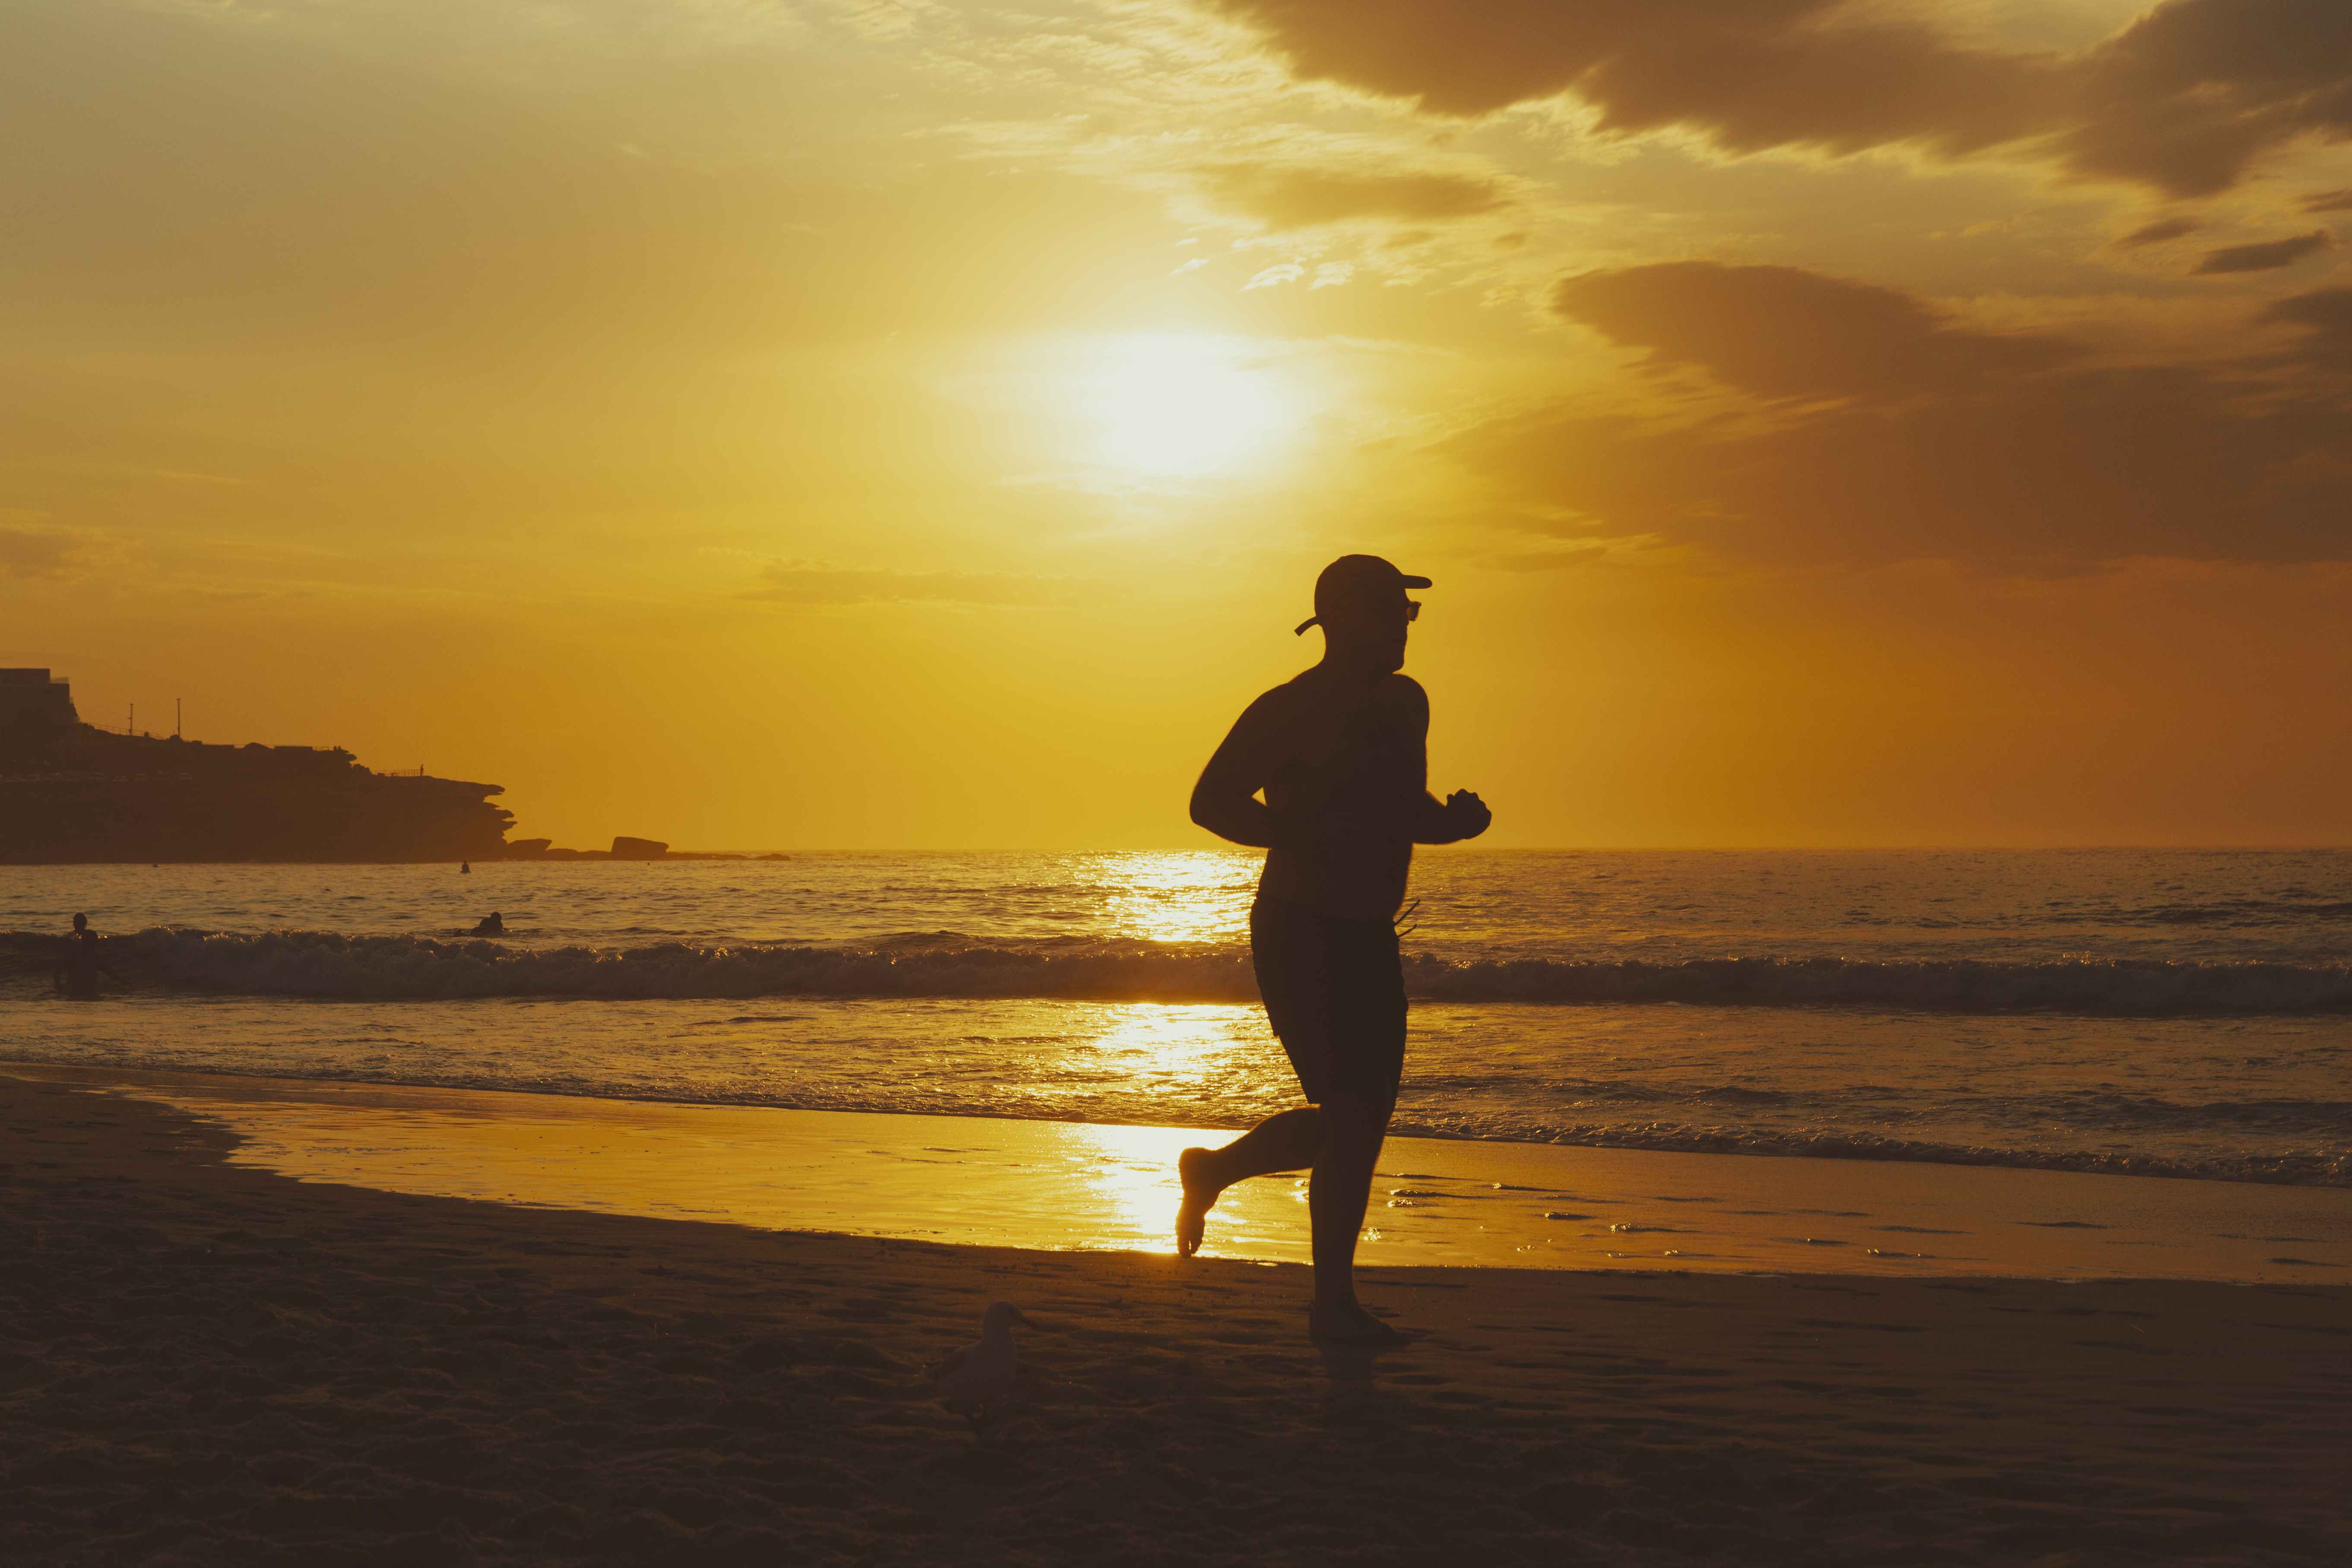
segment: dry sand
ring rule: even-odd
[[[229,1136],[164,1106],[0,1077],[7,1202],[0,1224],[0,1563],[2330,1563],[2352,1561],[2344,1505],[2352,1434],[2352,1291],[2278,1285],[1375,1268],[1366,1296],[1423,1338],[1381,1357],[1320,1352],[1302,1337],[1304,1270],[1243,1262],[913,1244],[498,1205],[303,1183],[224,1162]],[[1016,1401],[984,1446],[934,1404],[918,1367],[969,1338],[992,1299],[1013,1300],[1037,1320]]]

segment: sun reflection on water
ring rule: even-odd
[[[1265,1064],[1255,1059],[1264,1054],[1254,1035],[1252,1012],[1227,1004],[1118,1004],[1103,1031],[1088,1042],[1097,1071],[1107,1071],[1175,1102],[1212,1097],[1234,1079],[1259,1076]]]
[[[1170,1129],[1151,1127],[1092,1126],[1080,1131],[1073,1142],[1091,1146],[1082,1177],[1087,1189],[1086,1199],[1100,1220],[1107,1245],[1122,1249],[1162,1253],[1174,1252],[1172,1220],[1181,1191],[1174,1173],[1175,1155],[1189,1140]]]
[[[1064,1114],[1087,1115],[1086,1082],[1114,1082],[1124,1094],[1140,1094],[1170,1121],[1206,1121],[1232,1112],[1236,1092],[1262,1083],[1278,1053],[1265,1037],[1257,1010],[1224,1005],[1127,1003],[1102,1006],[1084,1041],[1076,1042],[1049,1077],[1054,1086],[1039,1099],[1054,1099]],[[1082,1121],[1067,1124],[1054,1134],[1081,1194],[1072,1197],[1071,1213],[1087,1215],[1087,1236],[1064,1244],[1171,1252],[1173,1215],[1181,1194],[1175,1175],[1175,1156],[1188,1142],[1224,1142],[1232,1133]],[[1211,1255],[1248,1242],[1268,1227],[1263,1225],[1229,1230]],[[1277,1241],[1275,1255],[1286,1256],[1286,1245]]]
[[[1259,863],[1255,856],[1215,851],[1192,852],[1136,852],[1103,856],[1099,864],[1111,924],[1123,935],[1170,943],[1228,944],[1247,941],[1248,911]]]

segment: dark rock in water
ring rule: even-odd
[[[613,841],[609,857],[617,859],[644,860],[656,860],[666,858],[669,846],[665,842],[616,835]]]

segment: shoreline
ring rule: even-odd
[[[897,1112],[819,1110],[231,1074],[0,1062],[0,1074],[131,1094],[211,1120],[239,1137],[232,1162],[307,1180],[537,1207],[719,1220],[751,1227],[1054,1250],[1169,1252],[1178,1150],[1228,1138],[1227,1130]],[[2139,1278],[2352,1286],[2352,1190],[2228,1182],[2127,1181],[2012,1167],[1696,1152],[1391,1135],[1360,1255],[1368,1265],[1566,1269],[1664,1268],[1706,1273],[1834,1272],[1869,1278]],[[1209,1256],[1303,1263],[1308,1254],[1303,1176],[1291,1173],[1236,1185],[1211,1216]]]
[[[1752,1160],[1789,1160],[1959,1170],[2006,1171],[2233,1185],[2268,1190],[2352,1193],[2352,1178],[2343,1174],[2341,1155],[2315,1180],[2289,1181],[2209,1162],[2194,1166],[2165,1155],[2013,1151],[1892,1138],[1867,1131],[1748,1142],[1702,1132],[1638,1143],[1619,1136],[1595,1140],[1477,1136],[1407,1123],[1390,1137],[1486,1147],[1567,1150],[1630,1154],[1664,1153]],[[431,1094],[501,1095],[714,1110],[928,1117],[940,1112],[893,1107],[799,1106],[752,1100],[698,1099],[655,1094],[616,1094],[545,1086],[439,1085],[391,1078],[313,1078],[225,1067],[115,1065],[0,1058],[0,1072],[14,1067],[59,1076],[86,1071],[99,1078],[310,1083],[346,1089]],[[957,1113],[959,1120],[1140,1130],[1164,1128],[1166,1122],[1113,1118],[1077,1120],[980,1110]],[[1203,1125],[1202,1136],[1223,1137],[1246,1130],[1247,1121]],[[300,1001],[355,1007],[383,1005],[370,998],[328,997]],[[514,997],[454,998],[456,1002],[506,1003]],[[2329,1156],[2323,1152],[2300,1157],[2315,1165]]]
[[[226,1131],[140,1099],[0,1076],[10,1151],[0,1224],[1,1520],[16,1562],[457,1563],[835,1562],[1423,1563],[1471,1550],[1484,1562],[1987,1563],[2093,1550],[2103,1562],[2322,1564],[2352,1546],[2333,1486],[2352,1379],[2343,1290],[2140,1281],[1944,1280],[1425,1268],[1366,1270],[1365,1297],[1422,1336],[1403,1352],[1324,1352],[1303,1337],[1304,1269],[1237,1261],[929,1245],[489,1204],[299,1182],[232,1163]],[[985,1446],[936,1405],[918,1367],[971,1335],[982,1303],[1002,1296],[1036,1318],[1015,1399]]]

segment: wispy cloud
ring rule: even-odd
[[[1342,168],[1234,163],[1198,169],[1203,195],[1213,206],[1240,214],[1279,231],[1367,218],[1423,222],[1446,220],[1492,212],[1508,202],[1508,193],[1496,180],[1450,173],[1389,173]]]
[[[2123,237],[2115,243],[2118,248],[2134,249],[2178,238],[2196,231],[2203,226],[2198,219],[2186,217],[2172,217],[2149,224]]]
[[[24,578],[62,579],[76,576],[99,565],[114,552],[113,541],[100,531],[0,515],[0,574]]]
[[[946,570],[921,572],[840,566],[819,561],[785,560],[770,563],[760,569],[760,584],[740,596],[766,602],[815,605],[902,604],[972,607],[1052,607],[1070,605],[1101,596],[1100,585],[1084,579],[1038,574]]]
[[[2332,230],[2321,229],[2283,239],[2220,248],[2207,253],[2194,270],[2196,276],[2245,273],[2279,269],[2317,251],[2334,248],[2337,241]]]

